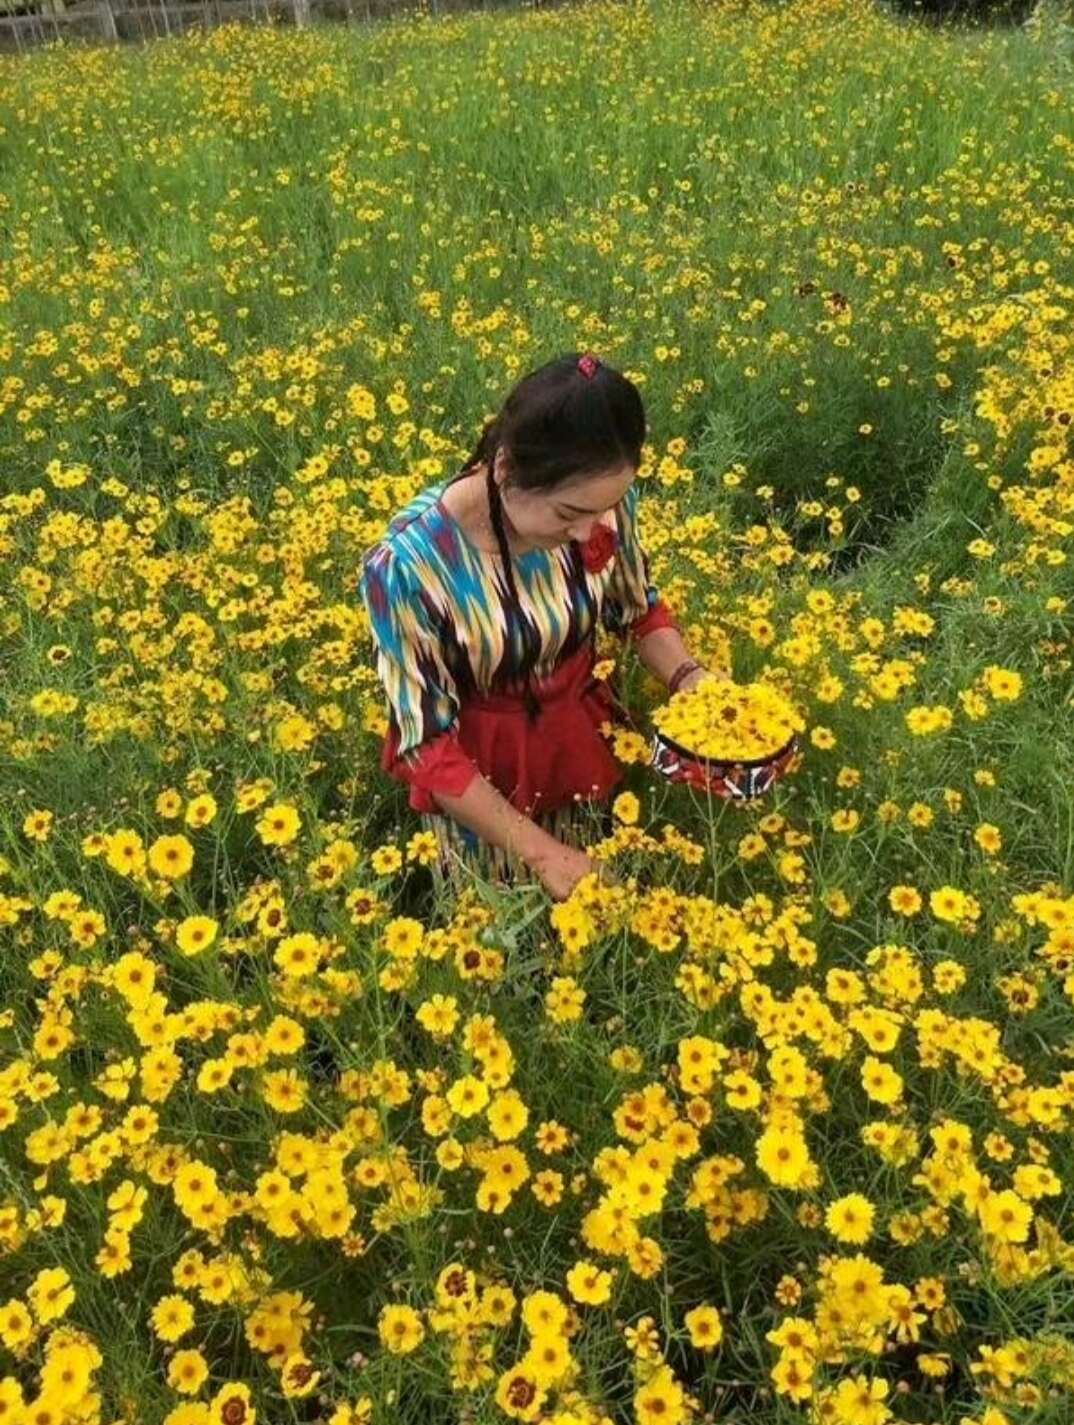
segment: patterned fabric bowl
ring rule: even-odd
[[[795,733],[784,746],[767,758],[751,761],[719,761],[700,757],[658,732],[654,732],[651,749],[650,766],[660,775],[672,782],[686,783],[725,799],[749,800],[763,795],[786,772],[795,770],[798,764],[799,738]]]

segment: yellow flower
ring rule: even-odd
[[[263,843],[271,846],[285,846],[294,841],[301,825],[301,818],[296,808],[290,804],[278,803],[267,807],[256,824],[256,828]]]
[[[321,1372],[313,1367],[312,1361],[300,1350],[292,1353],[286,1358],[281,1369],[281,1384],[284,1397],[289,1399],[305,1397],[312,1393],[320,1381]]]
[[[531,1185],[531,1190],[539,1202],[546,1208],[554,1206],[562,1200],[564,1189],[564,1180],[561,1173],[551,1170],[544,1170],[536,1174]]]
[[[131,1005],[143,1005],[152,992],[152,987],[157,980],[157,966],[136,950],[128,950],[112,967],[114,989]]]
[[[747,833],[738,842],[736,854],[741,860],[751,860],[763,854],[767,848],[764,838],[756,833]]]
[[[245,814],[263,804],[271,793],[274,785],[271,779],[259,778],[251,783],[243,784],[238,790],[236,797],[236,808],[239,813]]]
[[[702,678],[693,688],[675,693],[664,706],[656,709],[652,716],[653,725],[670,740],[689,749],[700,757],[723,761],[756,760],[769,756],[787,744],[793,734],[805,728],[804,720],[794,707],[775,689],[763,683],[737,684],[728,679],[710,676]]]
[[[824,904],[829,913],[837,918],[844,919],[848,917],[853,909],[853,905],[848,896],[840,889],[836,888],[826,893],[823,898]]]
[[[567,1287],[574,1300],[582,1304],[593,1305],[600,1305],[609,1300],[613,1278],[610,1272],[602,1269],[592,1262],[582,1258],[569,1269],[566,1276]]]
[[[221,1387],[213,1396],[210,1403],[207,1425],[211,1422],[221,1421],[231,1425],[255,1425],[256,1411],[251,1402],[251,1393],[249,1388],[244,1382],[230,1382]],[[187,1410],[195,1410],[193,1405],[179,1408]]]
[[[647,763],[651,754],[651,748],[647,739],[640,733],[619,728],[615,728],[612,735],[612,751],[617,761],[626,765],[637,763]]]
[[[439,854],[439,846],[435,832],[429,831],[418,831],[411,836],[406,845],[406,860],[425,866],[431,865],[437,858]]]
[[[465,1159],[462,1146],[455,1138],[448,1138],[438,1145],[435,1154],[438,1165],[445,1171],[452,1172],[459,1170]]]
[[[274,747],[283,751],[307,751],[316,737],[317,728],[302,714],[291,714],[275,724],[272,730],[272,742]]]
[[[419,955],[424,935],[424,928],[420,922],[410,917],[395,917],[384,927],[383,942],[388,954],[398,959],[413,960]]]
[[[182,795],[176,787],[168,787],[160,792],[157,796],[154,805],[154,809],[158,815],[165,819],[174,819],[182,813],[183,807],[183,800]]]
[[[645,1384],[634,1395],[634,1406],[637,1425],[678,1425],[686,1418],[686,1407],[683,1389],[675,1379],[670,1367],[663,1363],[653,1373]]]
[[[990,664],[984,671],[980,680],[989,694],[995,699],[1001,701],[1016,701],[1021,695],[1023,684],[1022,676],[1015,671]]]
[[[836,1420],[844,1425],[884,1425],[893,1418],[890,1409],[884,1404],[889,1388],[888,1381],[881,1376],[871,1379],[859,1374],[842,1379],[835,1388],[833,1399]]]
[[[399,870],[403,863],[403,855],[396,846],[390,845],[375,849],[370,858],[370,863],[373,870],[377,875],[390,875]]]
[[[50,919],[68,920],[74,914],[82,903],[82,898],[79,893],[68,890],[58,890],[50,894],[45,900],[41,908],[46,916]],[[6,870],[5,866],[0,866],[0,871]]]
[[[1026,1242],[1033,1217],[1032,1207],[1021,1199],[1014,1191],[1008,1189],[1000,1192],[989,1192],[978,1206],[978,1215],[983,1230],[987,1235],[1009,1243]]]
[[[784,1351],[770,1373],[776,1391],[796,1402],[805,1401],[813,1395],[813,1378],[815,1367],[812,1358],[793,1351]]]
[[[446,1098],[452,1110],[459,1116],[465,1118],[473,1117],[485,1108],[489,1100],[489,1089],[485,1082],[473,1075],[465,1075],[453,1083],[446,1093]]]
[[[873,1204],[861,1194],[851,1193],[833,1201],[828,1207],[825,1216],[825,1222],[828,1229],[838,1241],[858,1245],[867,1241],[872,1232],[875,1210]]]
[[[353,1405],[336,1405],[335,1411],[329,1416],[328,1425],[369,1425],[373,1418],[373,1402],[368,1395],[360,1395]]]
[[[79,701],[69,693],[62,693],[56,688],[41,688],[40,693],[35,693],[30,699],[30,709],[40,717],[60,717],[66,712],[73,712]]]
[[[869,1098],[876,1102],[887,1105],[896,1103],[901,1097],[903,1089],[903,1079],[889,1064],[869,1054],[863,1061],[861,1073],[862,1083]]]
[[[29,839],[44,843],[50,834],[55,814],[46,809],[34,810],[27,814],[22,823],[22,831]]]
[[[214,1200],[218,1191],[215,1171],[208,1165],[196,1159],[182,1165],[172,1180],[171,1186],[178,1208],[188,1215],[206,1206]]]
[[[1002,848],[1002,835],[998,827],[990,823],[982,823],[974,830],[974,839],[977,845],[988,854],[996,854]]]
[[[105,855],[108,866],[121,875],[138,876],[143,875],[146,862],[146,854],[140,837],[135,831],[121,828],[107,838]]]
[[[202,827],[207,825],[216,817],[217,805],[215,798],[207,792],[194,797],[188,804],[184,816],[185,825],[193,827]]]
[[[762,1097],[761,1084],[753,1077],[744,1071],[736,1070],[725,1075],[722,1082],[728,1106],[743,1112],[755,1108],[760,1104]]]
[[[210,947],[216,939],[218,924],[214,919],[201,915],[186,917],[178,926],[176,932],[176,944],[183,954],[191,957],[201,953]]]
[[[537,1290],[529,1295],[523,1303],[522,1312],[523,1324],[532,1335],[545,1334],[554,1334],[563,1330],[568,1318],[568,1309],[566,1304],[556,1293],[546,1290]]]
[[[623,792],[615,798],[612,808],[614,816],[620,821],[628,825],[633,825],[637,823],[640,810],[640,806],[637,796],[630,792]]]
[[[918,736],[934,735],[949,730],[953,722],[953,714],[945,705],[919,705],[909,710],[905,715],[905,724],[911,733]]]
[[[930,893],[929,902],[930,909],[935,917],[941,921],[957,923],[966,918],[968,905],[967,897],[959,889],[949,886],[943,886]]]
[[[10,1350],[16,1353],[23,1344],[31,1339],[34,1329],[33,1318],[24,1303],[16,1298],[11,1298],[0,1309],[0,1340]]]
[[[351,921],[357,925],[369,924],[382,913],[383,908],[373,893],[358,886],[350,891],[345,900],[345,905],[349,913]]]
[[[154,873],[164,879],[175,880],[187,874],[193,865],[194,857],[194,848],[186,836],[179,834],[158,837],[150,846],[147,854],[149,866]]]
[[[319,939],[310,932],[299,932],[283,938],[275,950],[273,956],[274,962],[285,976],[294,979],[299,979],[314,973],[318,967],[321,951]]]
[[[756,1156],[758,1164],[771,1181],[779,1185],[794,1187],[801,1185],[809,1163],[808,1150],[804,1140],[799,1132],[781,1127],[770,1126],[758,1138],[756,1146]]]
[[[504,1372],[499,1379],[495,1393],[496,1404],[508,1417],[531,1422],[539,1413],[547,1394],[545,1388],[540,1384],[532,1370],[521,1363]]]
[[[787,1098],[802,1098],[809,1090],[809,1065],[804,1055],[796,1048],[789,1046],[782,1046],[773,1050],[768,1062],[768,1071],[777,1092]]]
[[[916,1364],[923,1374],[931,1378],[939,1379],[949,1374],[951,1367],[951,1358],[945,1354],[937,1353],[919,1353],[916,1358]]]
[[[290,1113],[299,1111],[307,1100],[309,1089],[308,1082],[293,1069],[274,1071],[264,1074],[261,1084],[261,1093],[266,1104],[277,1112]]]
[[[719,1313],[714,1306],[700,1305],[685,1314],[684,1323],[690,1335],[691,1344],[697,1349],[712,1350],[720,1343],[723,1337],[723,1326]]]
[[[496,1095],[488,1109],[487,1120],[494,1137],[501,1141],[507,1141],[518,1137],[525,1129],[529,1116],[529,1111],[519,1094],[512,1089]]]
[[[420,1005],[415,1016],[418,1023],[435,1038],[445,1038],[451,1035],[459,1020],[458,1002],[454,996],[434,994]]]
[[[105,1232],[105,1241],[95,1256],[94,1261],[101,1275],[110,1279],[129,1270],[132,1265],[129,1233],[117,1227],[108,1227]]]
[[[541,1386],[549,1386],[561,1380],[571,1368],[572,1360],[566,1338],[559,1334],[536,1333],[533,1338],[529,1349],[520,1365],[531,1373],[533,1377]]]
[[[194,1309],[187,1299],[178,1295],[171,1295],[171,1297],[162,1297],[152,1309],[151,1321],[153,1330],[162,1341],[177,1341],[187,1333],[194,1323]]]
[[[100,1360],[100,1354],[82,1341],[74,1339],[62,1340],[58,1330],[49,1338],[46,1360],[41,1371],[41,1400],[47,1398],[50,1404],[72,1408],[81,1404],[89,1389],[93,1371]],[[32,1409],[25,1417],[28,1421],[33,1421],[38,1412]],[[10,1416],[0,1412],[0,1420],[10,1420]]]
[[[204,1357],[199,1350],[192,1349],[177,1351],[169,1362],[167,1379],[172,1388],[181,1394],[196,1394],[208,1376],[208,1367]]]
[[[38,1323],[46,1324],[63,1316],[75,1299],[75,1290],[65,1269],[60,1266],[39,1271],[26,1293],[27,1299]]]
[[[920,894],[914,887],[907,885],[895,885],[888,891],[888,901],[891,909],[897,913],[908,917],[917,913],[922,908],[922,898]]]
[[[378,1333],[383,1344],[392,1354],[408,1354],[415,1350],[424,1339],[425,1331],[419,1315],[413,1308],[403,1305],[384,1306],[379,1315],[377,1323]]]
[[[586,998],[586,992],[572,976],[560,976],[553,979],[551,988],[546,992],[545,999],[546,1011],[550,1019],[557,1023],[577,1022],[582,1016],[582,1007]]]
[[[1062,1181],[1052,1169],[1039,1164],[1023,1164],[1014,1171],[1014,1185],[1017,1195],[1032,1202],[1040,1197],[1059,1195],[1063,1190]]]

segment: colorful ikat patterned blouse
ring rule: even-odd
[[[393,517],[382,540],[365,554],[360,584],[377,650],[377,671],[390,703],[390,720],[399,734],[398,756],[404,757],[454,727],[461,702],[472,696],[513,691],[517,685],[523,636],[504,579],[502,559],[475,546],[440,500],[451,478],[429,486]],[[637,487],[634,483],[616,508],[614,549],[604,567],[592,573],[586,566],[581,545],[574,541],[550,550],[537,548],[513,557],[518,598],[541,635],[541,652],[534,674],[540,680],[595,636],[598,619],[609,633],[637,637],[675,622],[650,580],[648,559],[639,542],[636,525]]]

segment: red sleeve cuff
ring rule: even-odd
[[[409,806],[420,812],[436,812],[441,810],[431,793],[442,792],[450,796],[461,796],[479,771],[475,763],[463,750],[455,732],[448,732],[429,739],[415,752],[399,757],[396,752],[397,738],[391,734],[385,744],[382,757],[382,768],[395,778],[409,784]]]
[[[643,615],[627,626],[627,635],[636,641],[661,628],[672,628],[682,633],[669,608],[662,598],[658,598],[655,604]]]

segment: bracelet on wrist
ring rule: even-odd
[[[702,665],[697,660],[690,658],[682,662],[675,670],[668,681],[668,690],[671,695],[677,692],[681,683],[691,672],[701,669]]]

